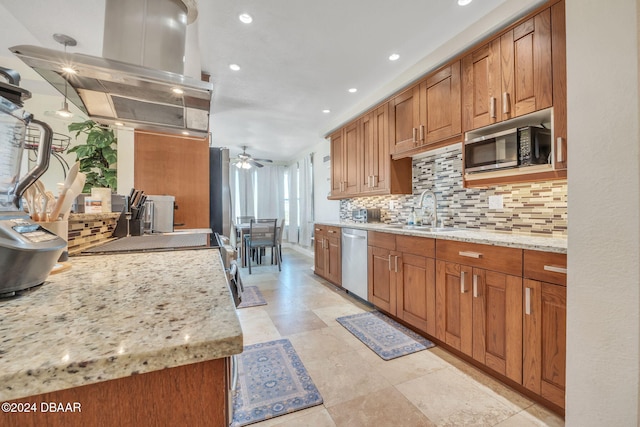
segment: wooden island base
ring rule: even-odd
[[[222,358],[107,381],[13,400],[9,403],[28,404],[32,409],[35,405],[36,412],[26,413],[8,413],[3,410],[0,414],[0,427],[40,427],[133,426],[137,427],[152,426],[227,426],[227,380],[226,359]],[[69,412],[51,412],[59,408],[69,409]]]

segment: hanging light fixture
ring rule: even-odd
[[[60,117],[65,118],[69,118],[73,117],[73,113],[69,109],[67,98],[68,83],[66,78],[64,78],[64,99],[63,103],[62,108],[56,111],[55,114]],[[77,44],[76,40],[69,36],[57,33],[53,35],[54,40],[59,43],[64,45],[64,51],[66,55],[67,46],[76,46]],[[62,69],[64,73],[74,73],[74,69],[65,65]]]

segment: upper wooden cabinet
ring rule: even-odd
[[[553,92],[551,36],[551,10],[546,9],[469,54],[462,59],[463,130],[468,131],[550,107],[553,103]]]
[[[359,121],[355,121],[331,135],[331,169],[332,185],[331,196],[336,198],[349,197],[358,193],[360,189],[359,170],[361,163],[360,159],[361,153],[361,143]]]
[[[391,148],[394,158],[399,158],[405,155],[413,155],[430,148],[435,144],[443,141],[447,143],[460,141],[461,135],[461,90],[460,61],[456,61],[444,67],[424,78],[421,82],[393,98],[390,102],[390,126]],[[456,141],[449,141],[457,136]]]

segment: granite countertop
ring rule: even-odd
[[[225,275],[218,249],[210,249],[75,257],[71,259],[72,269],[48,277],[42,286],[13,299],[0,300],[0,401],[19,398],[138,374],[230,356],[241,352],[243,344],[242,331]]]
[[[407,235],[429,237],[437,239],[453,240],[465,242],[485,244],[558,253],[567,253],[567,239],[562,237],[556,237],[503,232],[475,229],[460,229],[452,231],[431,232],[413,229],[394,228],[394,225],[381,223],[328,222],[316,221],[317,224],[345,227]]]
[[[69,213],[69,221],[82,221],[91,220],[112,219],[119,218],[121,214],[120,212],[105,212],[101,213]]]

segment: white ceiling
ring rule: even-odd
[[[198,7],[199,52],[203,71],[210,73],[214,89],[211,122],[213,145],[230,147],[235,155],[244,144],[253,156],[289,162],[321,141],[324,135],[481,38],[545,0],[477,0],[462,8],[454,0],[278,0],[260,1],[238,0],[199,0]],[[101,56],[105,0],[0,0],[0,65],[15,66],[6,48],[19,44],[35,44],[57,49],[62,47],[51,38],[54,33],[66,33],[78,40],[78,45],[69,51]],[[23,70],[23,85],[35,93],[53,90],[33,73]],[[253,24],[242,24],[237,16],[243,12],[253,15]],[[398,53],[401,58],[393,63],[386,58],[392,53]],[[236,72],[229,70],[230,63],[240,64],[241,70]],[[346,92],[352,86],[359,90],[354,94]],[[330,115],[322,113],[323,109],[331,109]]]

